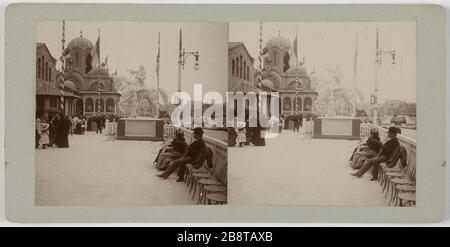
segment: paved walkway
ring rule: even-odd
[[[40,149],[36,150],[36,205],[95,206],[93,205],[112,206],[173,205],[192,204],[196,203],[191,197],[185,184],[175,182],[176,178],[175,174],[165,181],[155,176],[160,173],[153,167],[152,163],[161,145],[161,142],[135,141],[116,141],[110,137],[89,132],[84,135],[75,135],[69,138],[70,148],[65,149],[51,148],[44,150]]]
[[[242,148],[234,147],[229,149],[229,169],[228,173],[229,199],[229,204],[313,205],[352,206],[385,206],[386,204],[381,188],[377,182],[370,181],[369,173],[359,179],[349,175],[354,171],[346,164],[357,141],[337,140],[311,139],[311,137],[287,131],[273,139],[266,139],[266,147],[247,146]]]

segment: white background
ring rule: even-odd
[[[450,226],[450,221],[449,217],[450,213],[449,206],[450,199],[449,192],[450,169],[446,168],[446,216],[443,222],[436,224],[417,224],[413,225],[397,224],[329,224],[300,223],[292,224],[269,223],[265,224],[245,223],[241,224],[231,223],[180,223],[176,224],[172,223],[168,224],[158,223],[159,224],[143,223],[105,223],[85,224],[81,223],[77,224],[21,224],[8,222],[5,217],[5,199],[4,168],[0,169],[0,226],[88,226],[183,226],[342,226],[423,226]],[[437,4],[443,6],[447,9],[447,15],[450,4],[449,0],[424,0],[420,1],[416,0],[401,1],[385,0],[356,0],[352,1],[332,0],[252,0],[230,0],[226,1],[220,0],[205,0],[201,1],[189,0],[177,1],[172,0],[160,1],[144,0],[136,1],[100,0],[94,1],[82,0],[78,0],[77,3],[166,3],[193,4],[197,3],[210,4],[214,3],[231,4],[328,4],[395,4]],[[0,36],[1,43],[0,52],[0,79],[2,83],[0,83],[0,138],[1,142],[0,149],[0,164],[4,164],[4,111],[4,29],[5,8],[8,4],[22,2],[26,1],[17,1],[5,0],[0,2],[1,17]],[[448,83],[448,79],[450,74],[448,69],[447,74],[447,106],[450,105],[449,95],[450,89]],[[447,16],[447,45],[450,38],[448,28],[450,25],[449,17]],[[447,107],[447,131],[450,127],[448,117],[450,114],[450,108]],[[67,1],[47,0],[46,3],[59,3]],[[447,140],[447,147],[450,143],[450,138],[446,130]],[[28,0],[27,3],[37,3],[43,1]],[[447,48],[447,59],[450,53]],[[447,154],[447,159],[449,158],[449,154]]]

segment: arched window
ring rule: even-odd
[[[95,112],[103,112],[104,110],[104,103],[103,99],[99,98],[101,99],[97,98],[95,102]]]
[[[246,66],[247,68],[246,63],[246,61],[244,61],[244,64],[243,67],[244,65],[243,70],[243,78],[245,81],[247,77],[246,70]]]
[[[38,58],[38,62],[37,73],[39,75],[37,75],[40,80],[41,78],[41,58]]]
[[[87,101],[86,102],[85,105],[86,103],[85,110],[87,112],[93,112],[94,107],[93,106],[93,99],[89,98],[85,100]]]
[[[49,81],[52,82],[51,68],[49,66],[48,73]]]
[[[232,59],[232,76],[235,76],[235,61],[236,60]]]
[[[283,59],[284,66],[283,67],[283,72],[287,71],[290,67],[289,63],[290,59],[290,57],[288,53],[286,52]]]
[[[80,61],[79,52],[76,52],[75,57],[75,64],[78,68],[80,65]]]
[[[239,78],[242,78],[243,68],[242,67],[243,63],[242,60],[242,56],[241,54],[240,58],[239,62],[240,60],[239,67]]]
[[[110,112],[114,112],[115,108],[115,104],[113,99],[109,98],[108,100],[107,98],[106,105],[106,111],[112,113]]]
[[[292,105],[291,98],[289,97],[285,97],[283,100],[283,110],[288,111],[290,111],[292,109]]]
[[[307,111],[311,111],[312,109],[312,99],[310,97],[306,97],[304,100],[304,110]]]
[[[90,53],[88,52],[85,59],[85,73],[88,73],[91,69],[92,71],[92,57]]]
[[[275,65],[276,67],[277,63],[277,53],[278,52],[274,51],[273,56],[273,65]]]
[[[249,67],[247,65],[247,79],[248,81],[250,77],[249,72]]]
[[[236,59],[236,67],[235,76],[239,78],[239,63],[240,61],[238,56]]]
[[[45,63],[45,59],[42,55],[41,62],[41,66],[42,64],[41,69],[41,79],[45,79],[45,65],[44,61]]]
[[[48,81],[48,62],[46,62],[45,65],[45,80]]]

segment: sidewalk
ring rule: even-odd
[[[344,140],[313,139],[308,135],[304,135],[290,131],[285,131],[275,139],[266,139],[266,147],[246,146],[242,148],[236,147],[229,148],[229,204],[260,204],[283,205],[318,205],[341,206],[385,206],[386,204],[381,188],[377,182],[370,181],[369,173],[359,179],[349,175],[354,171],[346,164],[357,142]]]
[[[36,205],[59,206],[133,206],[156,205],[172,205],[195,204],[191,197],[185,184],[175,182],[177,176],[173,175],[168,179],[162,180],[154,175],[159,173],[152,164],[161,144],[160,142],[137,141],[115,141],[113,137],[87,132],[86,135],[77,135],[69,136],[70,148],[51,148],[44,150],[40,149],[36,150]]]

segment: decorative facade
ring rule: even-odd
[[[286,116],[304,113],[314,113],[315,109],[314,106],[318,96],[318,92],[311,87],[311,80],[304,65],[304,61],[291,67],[292,62],[291,59],[296,59],[292,55],[292,47],[290,42],[288,39],[278,35],[277,37],[273,37],[266,43],[262,53],[264,57],[263,61],[262,82],[262,87],[270,88],[279,93],[280,98],[281,114]]]
[[[81,36],[70,41],[64,53],[69,55],[65,61],[65,87],[80,95],[81,100],[77,101],[77,114],[81,114],[91,116],[99,113],[102,114],[118,114],[118,109],[117,104],[120,98],[120,93],[118,93],[114,85],[112,76],[110,74],[107,68],[102,65],[96,66],[92,64],[93,62],[92,52],[94,48],[93,44],[87,39],[80,35]],[[100,97],[99,99],[98,92],[100,90]]]
[[[62,93],[60,88],[58,88],[59,75],[56,66],[56,59],[51,54],[45,43],[37,43],[36,46],[36,117],[45,120],[49,120],[56,114],[62,113],[65,115],[71,115],[77,112],[76,106],[77,102],[81,100],[81,98],[78,94],[73,92],[70,88],[66,88]],[[64,102],[64,109],[61,108],[61,93],[63,94]]]

